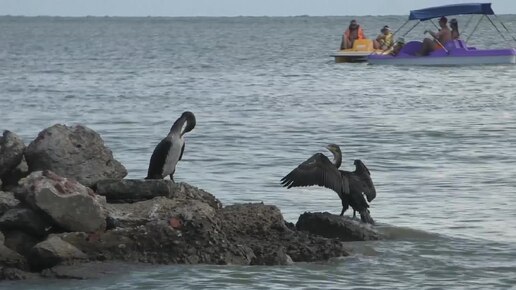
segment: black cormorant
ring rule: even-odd
[[[196,120],[194,115],[192,112],[186,111],[175,121],[168,134],[155,148],[151,157],[146,179],[162,179],[168,175],[173,182],[173,175],[178,161],[182,159],[183,153],[185,148],[185,144],[183,136],[185,133],[190,131],[196,126]]]
[[[282,185],[288,188],[295,187],[318,185],[334,190],[339,196],[342,202],[342,210],[341,217],[350,205],[353,209],[355,218],[357,210],[360,214],[362,222],[374,224],[374,221],[369,212],[369,204],[376,196],[376,191],[370,176],[370,172],[362,161],[358,160],[354,160],[355,171],[351,172],[337,169],[341,166],[342,160],[342,155],[339,145],[331,144],[325,147],[333,154],[334,159],[332,163],[324,154],[320,153],[315,154],[281,179]]]

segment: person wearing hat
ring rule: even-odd
[[[344,33],[342,39],[340,48],[341,50],[345,49],[349,49],[353,47],[353,44],[356,39],[366,39],[363,30],[357,22],[355,19],[351,20],[350,24],[348,28]]]
[[[393,34],[390,29],[388,25],[385,25],[381,30],[381,32],[373,42],[374,49],[380,49],[385,51],[391,48],[394,44],[393,38]]]
[[[425,33],[429,33],[434,39],[426,38],[423,41],[421,50],[415,55],[421,56],[425,56],[429,54],[433,51],[440,49],[444,49],[444,46],[447,41],[451,40],[451,32],[447,25],[447,18],[444,16],[439,19],[439,26],[442,28],[436,33],[431,31],[425,30],[424,34]]]

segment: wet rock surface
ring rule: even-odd
[[[349,217],[336,215],[327,212],[321,213],[320,212],[314,213],[306,212],[300,216],[296,226],[298,230],[309,232],[313,234],[329,238],[336,238],[343,241],[359,241],[378,240],[384,238],[372,225],[361,222],[357,219],[353,219]]]
[[[112,277],[116,275],[123,275],[131,271],[142,270],[140,269],[152,267],[151,265],[142,263],[132,263],[112,261],[107,261],[105,262],[89,262],[71,265],[59,265],[46,269],[41,272],[41,276],[45,278],[85,280],[86,279],[97,279],[108,276]]]
[[[46,170],[50,170],[61,176],[65,177],[74,178],[82,184],[89,187],[94,186],[99,180],[112,178],[115,179],[121,179],[127,175],[127,171],[123,165],[118,161],[114,159],[112,152],[105,146],[103,141],[99,134],[92,130],[84,126],[79,125],[70,127],[63,125],[57,124],[40,132],[37,138],[29,144],[25,151],[25,155],[29,168],[30,172]]]

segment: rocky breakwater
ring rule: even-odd
[[[257,203],[223,206],[218,199],[208,192],[185,183],[174,183],[169,180],[135,180],[123,179],[127,173],[124,167],[115,159],[98,134],[83,126],[71,127],[56,125],[44,130],[28,146],[0,147],[0,160],[14,160],[0,170],[4,176],[9,176],[8,184],[0,185],[4,191],[0,191],[0,279],[23,279],[37,276],[75,278],[91,277],[91,272],[79,271],[76,267],[86,267],[92,263],[126,262],[200,264],[284,265],[300,261],[320,261],[349,254],[343,235],[330,236],[313,230],[313,223],[331,224],[329,231],[338,230],[346,233],[346,220],[337,228],[333,219],[311,220],[311,226],[294,225],[285,222],[277,206]],[[12,174],[25,159],[29,167],[25,173]],[[353,233],[360,233],[360,226],[354,225]],[[362,238],[371,236],[357,234]],[[0,138],[0,145],[6,143]]]

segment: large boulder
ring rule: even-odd
[[[36,274],[30,273],[16,268],[0,266],[0,281],[5,280],[25,280],[31,278],[36,278]]]
[[[13,169],[7,172],[2,176],[3,188],[5,190],[10,190],[14,188],[18,185],[19,180],[25,177],[29,174],[28,167],[25,158],[22,158],[21,162]]]
[[[0,177],[12,170],[22,161],[25,146],[21,138],[14,133],[7,130],[5,130],[2,137],[0,137]]]
[[[33,208],[41,210],[50,216],[55,223],[64,229],[69,231],[92,232],[106,229],[106,223],[105,198],[96,194],[89,188],[84,186],[72,179],[68,179],[57,175],[50,171],[38,171],[32,173],[28,176],[20,181],[20,188],[16,194],[19,199],[23,200]]]
[[[152,180],[130,179],[122,180],[102,180],[97,183],[96,190],[97,194],[105,196],[108,203],[128,203],[152,199],[159,196],[163,196],[172,199],[191,199],[203,201],[218,209],[222,207],[220,201],[211,194],[203,190],[185,183],[175,183],[170,180]]]
[[[52,267],[61,263],[70,263],[79,260],[84,260],[88,257],[82,252],[72,245],[64,241],[60,238],[56,236],[50,236],[48,239],[35,245],[32,249],[30,255],[30,259],[29,261],[32,268],[38,270]]]
[[[13,193],[11,192],[6,192],[0,191],[0,216],[4,214],[7,211],[18,206],[20,202],[15,197]]]
[[[32,209],[28,208],[16,207],[18,208],[13,208],[4,213],[0,218],[0,229],[5,230],[22,230],[33,235],[41,237],[41,236],[45,236],[52,227],[52,225],[48,218],[39,213]]]
[[[43,239],[41,238],[27,233],[18,229],[8,230],[4,232],[5,238],[4,245],[10,249],[26,257],[29,255],[32,248]]]
[[[127,204],[107,204],[108,216],[112,220],[114,227],[133,227],[147,224],[149,222],[159,220],[176,221],[180,223],[197,218],[207,218],[213,220],[216,214],[216,209],[205,203],[199,200],[191,199],[170,199],[163,197],[156,197],[154,199]]]
[[[253,254],[251,249],[244,245],[229,243],[222,232],[215,230],[216,226],[212,223],[201,220],[188,221],[176,228],[167,221],[160,220],[150,222],[144,225],[130,228],[119,228],[94,235],[83,233],[64,233],[56,235],[86,253],[91,260],[112,260],[166,264],[227,264],[246,265],[250,264]]]
[[[73,178],[77,180],[82,184],[91,187],[95,185],[98,180],[111,178],[116,179],[121,179],[127,175],[127,171],[121,163],[114,159],[111,151],[105,146],[103,141],[99,134],[92,130],[84,126],[79,125],[71,127],[63,125],[57,124],[40,132],[37,138],[29,144],[26,150],[25,155],[30,171],[46,170],[50,170],[61,176]]]
[[[253,250],[255,256],[251,264],[262,265],[288,264],[292,261],[297,262],[306,262],[326,260],[333,257],[345,256],[349,255],[348,250],[344,243],[334,239],[329,239],[294,230],[287,227],[279,209],[275,206],[271,205],[265,205],[261,203],[253,203],[249,204],[238,204],[225,207],[221,212],[222,228],[229,240],[238,244],[245,244]]]
[[[313,234],[329,238],[337,238],[343,241],[358,241],[377,240],[382,239],[382,235],[372,225],[364,223],[346,216],[339,216],[327,212],[321,213],[320,212],[314,213],[305,212],[300,216],[296,226],[298,230],[309,232]]]
[[[0,268],[3,267],[11,267],[21,269],[27,269],[27,262],[25,258],[19,254],[3,245],[1,242],[0,247]]]

